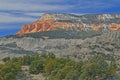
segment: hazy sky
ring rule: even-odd
[[[14,34],[19,30],[21,29],[22,25],[33,22],[34,21],[40,18],[40,16],[44,13],[62,13],[70,13],[81,14],[104,13],[120,13],[120,0],[0,0],[0,36],[12,34]]]

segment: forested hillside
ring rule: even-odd
[[[33,56],[25,55],[26,56],[16,58],[16,57],[9,59],[11,58],[7,57],[3,59],[1,64],[0,65],[0,80],[119,80],[120,78],[120,74],[118,66],[114,60],[110,60],[101,56],[94,56],[87,60],[83,61],[82,60],[78,61],[77,62],[72,60],[68,58],[67,59],[63,58],[56,58],[54,54],[49,52],[50,53],[46,53],[38,54]],[[35,76],[38,75],[42,75],[38,77]]]

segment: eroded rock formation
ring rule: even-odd
[[[67,29],[80,28],[78,29],[85,31],[83,30],[87,30],[91,29],[96,31],[108,29],[108,30],[115,31],[120,29],[120,23],[119,25],[120,20],[120,16],[119,14],[113,15],[114,14],[109,15],[111,14],[99,15],[86,15],[80,16],[68,14],[45,14],[41,17],[42,18],[36,21],[31,24],[27,24],[23,26],[21,30],[16,33],[19,34],[23,34],[32,33],[46,31],[50,31],[58,29]]]

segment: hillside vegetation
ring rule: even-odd
[[[49,38],[50,39],[57,39],[61,38],[70,39],[83,39],[92,37],[97,36],[99,36],[103,33],[100,31],[91,31],[93,30],[87,31],[87,32],[76,29],[72,30],[71,30],[57,29],[59,30],[50,31],[46,31],[42,32],[32,33],[20,35],[10,35],[5,37],[8,38],[21,38],[26,37],[39,38],[43,38],[45,36]],[[76,31],[77,30],[79,31]]]
[[[26,55],[22,57],[18,57],[18,58],[15,57],[11,59],[8,57],[4,58],[3,60],[4,64],[0,64],[0,80],[36,80],[32,77],[35,77],[31,75],[40,75],[40,74],[45,78],[39,79],[41,78],[35,79],[38,80],[73,80],[119,80],[120,78],[120,72],[118,72],[118,67],[115,61],[109,60],[100,56],[95,56],[85,61],[77,61],[77,62],[70,59],[60,58],[56,58],[54,54],[52,53],[41,53],[43,54],[39,54],[32,56]],[[27,66],[29,68],[24,71],[23,66]]]

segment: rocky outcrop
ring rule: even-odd
[[[54,20],[50,19],[48,20],[39,20],[35,22],[32,24],[28,24],[23,26],[21,30],[18,32],[17,33],[17,34],[21,34],[32,33],[36,32],[49,31],[55,30],[60,28],[63,29],[70,29],[71,28],[71,24],[66,22],[57,22]]]
[[[81,16],[69,14],[45,14],[41,17],[42,18],[36,21],[31,24],[27,24],[23,26],[21,30],[16,33],[18,34],[22,34],[33,33],[37,32],[50,31],[58,29],[72,29],[76,28],[84,31],[91,29],[96,31],[103,30],[108,30],[115,31],[120,29],[120,14],[103,14],[99,15],[101,14],[95,15],[85,15]]]
[[[101,24],[90,24],[90,26],[92,29],[93,30],[97,31],[103,29],[103,25]]]
[[[119,30],[120,28],[120,24],[109,24],[108,27],[111,31]]]

